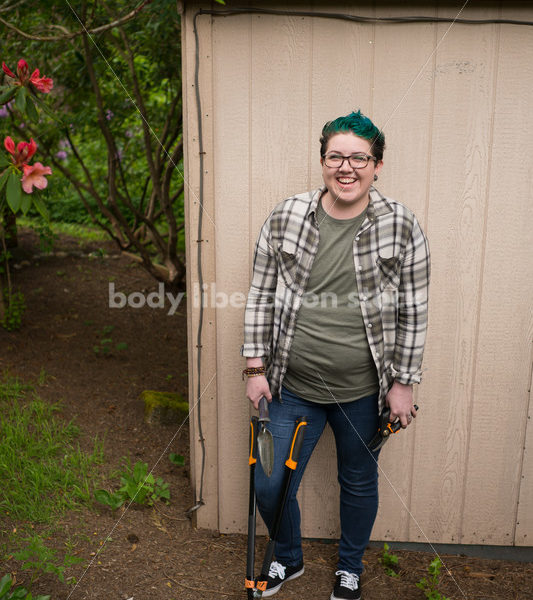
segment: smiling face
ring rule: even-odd
[[[325,210],[332,216],[336,218],[349,218],[359,215],[366,207],[369,201],[369,191],[374,181],[374,175],[378,174],[382,167],[382,161],[369,160],[368,164],[363,168],[355,169],[350,165],[348,160],[344,160],[340,167],[327,167],[323,158],[321,159],[323,180],[328,190],[322,200]],[[338,133],[331,137],[327,145],[325,155],[338,154],[346,157],[355,154],[361,154],[372,155],[371,143],[367,140],[359,137],[352,133]]]

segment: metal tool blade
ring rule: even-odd
[[[259,404],[259,417],[260,429],[257,438],[257,445],[259,457],[263,469],[268,478],[272,473],[274,461],[274,445],[271,432],[266,428],[265,423],[270,421],[268,407],[268,402],[266,398],[262,397]]]

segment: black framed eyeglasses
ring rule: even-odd
[[[359,153],[346,156],[335,153],[331,153],[329,154],[323,155],[325,165],[330,168],[340,168],[343,164],[345,160],[348,160],[349,165],[354,169],[362,169],[366,167],[371,159],[377,163],[377,159],[375,156]]]

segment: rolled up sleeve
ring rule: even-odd
[[[245,310],[244,323],[244,341],[241,351],[241,355],[247,357],[268,357],[271,353],[277,274],[276,260],[271,243],[269,220],[267,220],[263,226],[255,246],[252,279]]]
[[[418,222],[415,217],[412,231],[402,263],[400,284],[395,346],[392,363],[388,367],[389,374],[395,380],[404,384],[420,383],[421,378],[421,368],[426,336],[428,308],[428,291],[430,276],[430,255],[428,242]]]

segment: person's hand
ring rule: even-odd
[[[272,402],[272,397],[267,379],[264,375],[247,377],[246,393],[247,397],[252,403],[255,409],[258,409],[260,399],[264,396],[267,398],[268,402]]]
[[[399,418],[402,428],[406,428],[411,422],[412,418],[416,418],[416,410],[413,404],[413,392],[412,385],[406,385],[395,381],[393,384],[386,397],[386,403],[390,409],[390,421],[393,422],[398,418]]]

